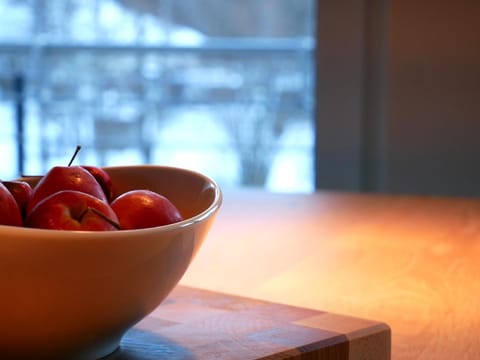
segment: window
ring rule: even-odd
[[[314,187],[314,108],[314,0],[240,1],[205,0],[201,2],[185,0],[134,1],[130,0],[52,0],[20,1],[0,0],[0,116],[3,130],[0,134],[0,150],[13,156],[0,165],[0,178],[16,177],[19,173],[38,174],[54,165],[66,163],[76,145],[82,144],[78,162],[105,165],[151,163],[186,167],[206,173],[225,186],[256,186],[275,191],[311,191]]]

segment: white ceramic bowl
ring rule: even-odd
[[[202,243],[222,202],[221,192],[216,182],[201,174],[183,169],[168,167],[144,165],[106,168],[118,192],[138,188],[147,188],[162,193],[177,206],[185,219],[181,222],[160,227],[145,229],[107,232],[79,232],[35,229],[0,226],[0,357],[7,359],[23,358],[28,359],[96,359],[107,355],[117,348],[124,333],[158,306],[175,286],[183,275]]]

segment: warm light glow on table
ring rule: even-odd
[[[226,193],[223,207],[206,241],[181,283],[187,285],[294,305],[378,320],[389,324],[392,329],[392,359],[480,359],[480,200],[471,199],[322,193],[311,195],[270,194],[254,191]]]

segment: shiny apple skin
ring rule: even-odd
[[[26,207],[26,214],[27,216],[37,203],[50,195],[62,190],[75,190],[89,194],[103,201],[107,202],[107,199],[103,190],[98,182],[92,174],[87,170],[80,166],[55,166],[48,171],[39,181],[37,185],[34,187],[32,195]]]
[[[22,215],[22,217],[25,213],[26,206],[31,197],[33,192],[32,188],[28,182],[19,180],[12,180],[10,181],[3,181],[3,184],[9,191],[13,196],[16,201]]]
[[[20,210],[16,201],[14,197],[3,183],[0,182],[0,225],[22,226],[23,222]]]
[[[92,174],[102,188],[108,201],[110,202],[113,198],[113,184],[111,179],[107,172],[101,168],[96,166],[88,165],[81,165],[81,167],[82,167]]]
[[[148,228],[175,223],[184,220],[179,211],[171,201],[164,196],[149,190],[131,190],[122,194],[112,201],[111,206],[119,219],[120,229],[125,230]]]
[[[25,226],[33,228],[63,230],[103,231],[114,231],[119,229],[112,222],[118,224],[118,219],[115,213],[110,206],[106,202],[88,194],[79,191],[71,190],[64,190],[55,193],[47,197],[38,203],[31,211],[25,221]],[[90,210],[92,208],[104,215],[102,216],[95,212]]]

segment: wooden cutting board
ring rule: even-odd
[[[182,286],[177,286],[167,299],[151,314],[139,323],[124,336],[120,349],[105,359],[111,360],[210,359],[235,360],[262,359],[286,359],[385,360],[390,359],[391,335],[389,326],[379,322],[314,310],[284,305],[224,294]]]

